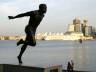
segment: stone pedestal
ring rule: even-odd
[[[4,64],[0,64],[0,72],[62,72],[62,65],[54,66],[49,67],[45,68],[36,67],[22,66],[18,65]]]

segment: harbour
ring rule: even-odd
[[[49,67],[51,66],[62,65],[62,67],[65,71],[67,69],[67,65],[68,61],[73,60],[74,62],[74,70],[83,71],[96,71],[95,66],[96,68],[95,60],[96,62],[96,55],[95,57],[96,50],[95,46],[96,42],[95,40],[89,41],[91,40],[85,41],[83,41],[81,45],[78,41],[65,41],[59,40],[61,41],[57,40],[58,41],[51,40],[53,41],[37,41],[37,46],[35,47],[28,46],[28,47],[22,58],[23,62],[23,65],[26,66],[40,67],[43,68]],[[20,47],[17,47],[16,44],[17,41],[13,41],[7,40],[9,41],[4,40],[6,41],[0,41],[0,64],[7,64],[18,65],[18,63],[17,56],[20,50]]]

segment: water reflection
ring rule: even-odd
[[[82,44],[77,42],[75,42],[73,46],[74,46],[74,53],[73,57],[74,55],[74,60],[76,64],[75,65],[75,69],[83,70],[87,71],[85,70],[88,70],[89,61],[88,50],[89,47],[88,47],[84,41]]]

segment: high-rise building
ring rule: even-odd
[[[88,26],[88,20],[85,20],[84,18],[83,22],[83,26]]]
[[[81,24],[81,27],[83,35],[85,36],[85,27],[87,27],[83,24]]]
[[[86,26],[85,29],[85,36],[92,36],[92,26]]]
[[[93,35],[96,35],[96,28],[94,27],[92,27],[92,31]]]
[[[74,29],[75,32],[81,32],[81,21],[80,20],[75,18],[73,21]]]
[[[73,21],[73,23],[74,25],[79,24],[82,22],[78,19],[76,17]]]
[[[88,32],[87,28],[88,29],[89,28],[88,25],[88,20],[85,20],[84,18],[82,25],[81,23],[81,28],[84,36],[85,36],[85,32]]]
[[[81,24],[76,24],[74,27],[74,31],[77,32],[82,32],[81,28]]]

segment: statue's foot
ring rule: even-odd
[[[23,39],[21,39],[17,42],[17,46],[18,46],[24,42]]]
[[[21,57],[17,56],[17,57],[19,64],[23,64],[22,63]]]

